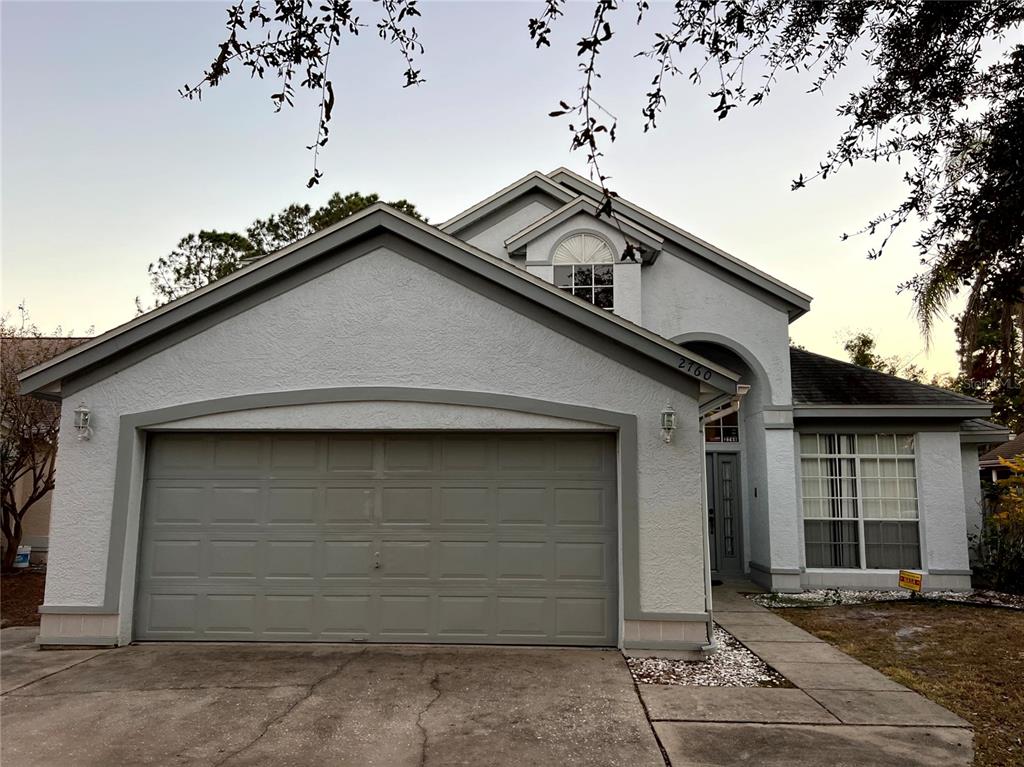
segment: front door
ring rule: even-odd
[[[741,535],[740,466],[738,453],[706,453],[708,508],[709,544],[712,572],[724,575],[743,575]]]

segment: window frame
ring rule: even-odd
[[[553,263],[552,281],[556,288],[586,301],[597,308],[614,313],[616,292],[615,279],[615,267],[614,262],[595,262],[579,263],[574,262],[570,263]],[[595,267],[608,267],[611,278],[608,284],[598,284],[595,280]],[[609,289],[611,296],[611,304],[607,306],[601,306],[596,303],[596,293],[597,289]],[[588,284],[577,284],[576,279],[577,269],[590,269],[590,279]],[[566,285],[560,283],[556,276],[558,268],[568,268],[570,284]],[[575,289],[585,289],[590,291],[590,300],[583,296],[577,296]]]
[[[841,430],[797,431],[798,457],[800,468],[800,496],[801,530],[805,568],[830,572],[840,571],[871,572],[905,569],[925,569],[925,565],[920,498],[918,436],[914,432]],[[854,463],[854,495],[851,499],[855,513],[854,517],[807,516],[803,465],[804,459],[842,461],[851,459]],[[807,567],[806,523],[810,521],[856,522],[858,558],[857,566],[821,566]],[[898,568],[869,567],[867,560],[867,537],[864,532],[866,523],[915,523],[917,533],[917,567],[902,565]],[[897,466],[896,480],[897,494],[894,499],[898,504],[896,517],[865,516],[864,505],[862,458],[869,461],[894,460]],[[903,496],[898,483],[904,478],[899,471],[900,461],[912,463],[913,469],[915,513],[914,518],[903,518],[902,513]],[[842,447],[844,438],[852,438],[854,450],[831,453],[821,453],[821,437],[835,438],[838,449]],[[892,453],[878,453],[877,440],[883,436],[893,437],[896,450]],[[860,451],[860,439],[869,437],[876,439],[876,450],[870,453]],[[815,453],[805,453],[803,441],[805,437],[814,437],[816,441]],[[910,453],[898,451],[900,438],[912,440]],[[830,495],[827,499],[817,494],[812,500],[832,500]],[[815,478],[820,482],[828,477],[819,473]],[[836,478],[841,482],[850,479],[840,476]],[[873,496],[871,500],[884,500],[880,496]],[[841,502],[847,496],[836,496]]]

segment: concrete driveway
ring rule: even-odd
[[[33,631],[7,629],[1,662],[5,693],[0,701],[3,735],[0,759],[5,765],[51,765],[172,764],[183,765],[447,765],[618,765],[663,767],[665,763],[622,656],[617,651],[478,647],[148,644],[105,651],[35,651]]]

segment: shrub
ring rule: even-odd
[[[1010,476],[996,483],[989,511],[985,518],[981,534],[981,565],[987,578],[995,589],[1024,593],[1024,455],[1019,455],[1012,459],[1000,459],[1001,463],[1010,469]]]

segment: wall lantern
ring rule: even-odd
[[[82,403],[74,411],[74,427],[78,435],[79,440],[88,440],[92,434],[92,430],[90,426],[90,421],[91,411]]]
[[[661,413],[661,432],[663,440],[666,444],[671,443],[673,434],[677,427],[677,415],[675,410],[669,404]]]

